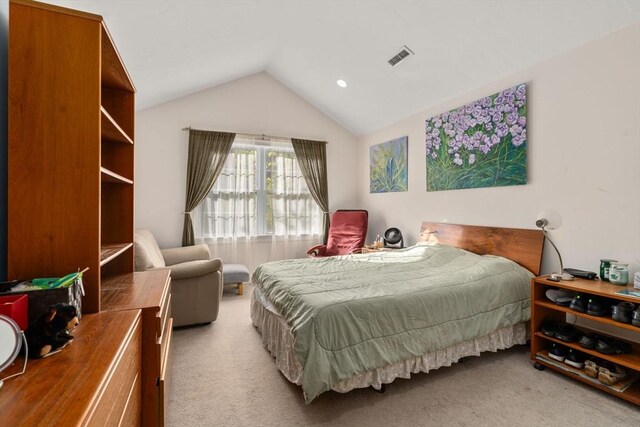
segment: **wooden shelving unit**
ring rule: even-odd
[[[60,276],[89,267],[84,276],[85,295],[81,309],[86,319],[106,319],[132,313],[139,317],[141,339],[124,351],[119,364],[111,363],[104,345],[116,342],[124,332],[105,321],[95,320],[91,330],[100,336],[82,336],[89,332],[80,325],[77,342],[86,341],[94,358],[75,355],[67,360],[63,354],[74,354],[72,349],[46,361],[68,360],[58,364],[40,364],[47,367],[34,377],[27,372],[23,379],[31,385],[50,379],[57,384],[44,390],[75,390],[75,379],[67,373],[73,363],[83,359],[82,372],[99,372],[105,382],[131,373],[129,384],[98,390],[108,404],[104,413],[115,420],[94,417],[93,423],[99,425],[135,425],[164,425],[168,387],[172,326],[169,270],[163,270],[133,273],[134,237],[134,115],[135,89],[101,16],[27,0],[10,0],[9,83],[9,199],[8,271],[11,279]],[[15,402],[26,402],[30,413],[46,414],[51,400],[32,398],[22,391],[15,396]],[[56,404],[57,413],[69,414],[87,410],[78,399],[68,398]],[[132,403],[123,416],[120,400]],[[18,421],[23,414],[16,410],[11,413]]]
[[[133,180],[122,176],[104,167],[100,167],[101,177],[102,182],[108,182],[126,184],[133,184]]]
[[[100,262],[101,266],[105,265],[116,258],[127,250],[131,248],[133,244],[131,243],[126,243],[122,244],[116,244],[104,245],[101,247]]]
[[[103,141],[110,141],[123,143],[128,144],[133,144],[133,141],[124,131],[113,118],[109,114],[104,107],[101,107],[101,117],[102,137]]]
[[[9,80],[9,145],[8,274],[11,279],[60,276],[89,267],[84,277],[83,313],[100,312],[101,282],[110,276],[133,272],[134,134],[134,108],[135,88],[101,16],[27,0],[10,0]]]
[[[568,343],[546,335],[541,332],[542,323],[547,320],[552,320],[564,321],[567,313],[582,318],[589,319],[604,325],[637,332],[640,338],[640,328],[626,323],[617,322],[610,317],[598,317],[579,312],[563,306],[558,305],[548,300],[545,294],[548,289],[559,288],[591,295],[595,295],[621,301],[640,303],[638,298],[620,295],[615,293],[625,287],[613,285],[603,281],[591,281],[578,279],[573,281],[552,282],[543,277],[532,278],[531,287],[532,302],[531,331],[531,360],[535,362],[538,367],[548,367],[606,392],[640,406],[640,379],[623,392],[616,391],[590,378],[584,378],[563,368],[562,364],[547,361],[536,356],[540,353],[544,353],[555,343],[574,349],[590,356],[594,356],[622,366],[632,373],[640,373],[640,344],[632,343],[632,349],[631,353],[619,355],[606,355],[594,350],[585,349],[576,343]],[[585,333],[594,332],[588,328],[579,325],[579,329]]]

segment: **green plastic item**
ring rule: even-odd
[[[83,273],[79,272],[75,272],[67,275],[61,278],[37,278],[32,280],[31,283],[36,286],[51,289],[62,287],[66,287],[75,281]]]

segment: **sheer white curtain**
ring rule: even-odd
[[[200,237],[230,237],[255,235],[257,231],[257,200],[258,196],[257,179],[257,165],[256,150],[249,147],[237,146],[235,143],[228,157],[223,170],[200,208],[201,226]]]
[[[196,237],[201,241],[212,243],[230,239],[234,242],[241,240],[291,239],[295,237],[305,236],[314,241],[322,232],[322,217],[320,209],[312,197],[300,170],[291,143],[267,143],[237,136],[221,173],[211,191],[195,214]]]
[[[320,209],[311,196],[292,149],[289,151],[274,151],[270,152],[272,166],[267,172],[267,179],[272,182],[268,195],[268,207],[271,211],[273,227],[268,231],[277,236],[310,235],[319,235],[322,222]],[[267,217],[269,222],[269,214]]]

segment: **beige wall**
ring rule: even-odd
[[[370,211],[370,238],[392,226],[399,227],[408,238],[410,244],[414,244],[422,221],[438,221],[467,224],[533,228],[538,213],[544,209],[555,209],[564,218],[561,228],[551,233],[562,253],[565,266],[597,271],[601,257],[628,261],[632,270],[639,270],[640,253],[640,23],[560,56],[429,109],[361,138],[359,158],[362,173],[359,182],[362,206]],[[522,82],[528,83],[528,182],[526,186],[427,192],[424,143],[425,119]],[[369,194],[368,154],[370,146],[405,135],[409,135],[409,191],[403,193]],[[559,269],[556,254],[547,246],[542,270],[550,271]]]
[[[161,247],[179,246],[181,241],[185,197],[188,133],[180,130],[187,126],[204,129],[299,137],[329,141],[327,148],[330,210],[357,207],[358,187],[355,178],[361,174],[355,169],[353,160],[359,151],[356,138],[324,114],[265,73],[260,73],[138,112],[136,126],[135,182],[136,186],[136,226],[152,229]],[[255,242],[255,251],[240,246],[212,248],[217,255],[224,257],[226,262],[244,262],[251,267],[263,262],[283,257],[303,256],[310,242],[290,243],[288,249],[282,248],[283,242]]]

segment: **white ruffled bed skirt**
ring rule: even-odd
[[[501,328],[485,336],[461,343],[438,351],[430,352],[420,356],[355,375],[334,385],[331,390],[343,393],[359,388],[372,387],[379,390],[383,384],[391,383],[397,378],[410,378],[412,373],[425,372],[454,364],[462,358],[472,356],[479,356],[481,352],[490,351],[494,352],[517,345],[525,344],[527,339],[527,332],[526,321],[510,327]],[[262,340],[264,345],[275,359],[277,367],[290,382],[301,386],[303,369],[293,348],[294,338],[285,320],[262,294],[258,286],[252,294],[251,305],[251,317],[254,325],[262,335]]]

